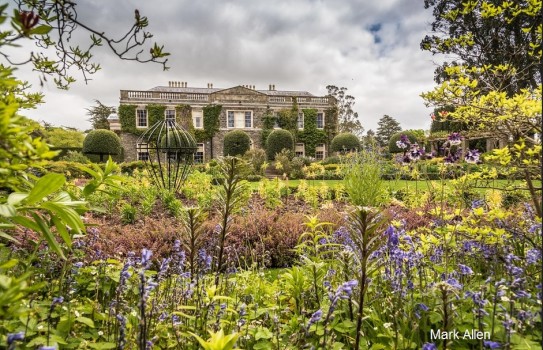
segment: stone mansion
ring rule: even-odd
[[[125,161],[144,160],[149,156],[138,143],[139,136],[148,128],[162,118],[174,120],[186,129],[195,133],[198,147],[194,162],[202,162],[223,155],[224,134],[233,130],[242,130],[249,135],[252,147],[262,148],[262,134],[266,124],[263,117],[276,116],[283,111],[295,111],[295,134],[302,135],[296,138],[295,153],[299,156],[311,156],[322,160],[327,156],[330,140],[337,132],[337,113],[332,113],[337,103],[335,98],[328,96],[315,96],[305,91],[288,91],[276,90],[274,85],[269,85],[268,90],[257,90],[254,85],[246,85],[227,88],[214,88],[212,83],[205,88],[188,86],[186,82],[169,81],[168,86],[158,86],[145,91],[133,90],[121,90],[118,115],[109,116],[110,129],[118,133],[122,143]],[[217,125],[211,137],[206,137],[204,120],[215,120]],[[321,138],[302,136],[311,128],[315,129],[314,133]],[[203,115],[212,109],[215,114],[215,119]],[[277,120],[270,129],[279,128]],[[312,140],[311,146],[307,147],[305,140]],[[304,113],[310,114],[312,119],[308,120]]]

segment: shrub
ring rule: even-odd
[[[290,150],[284,149],[275,156],[275,168],[279,171],[285,174],[290,174],[290,173],[292,169],[292,164],[291,160],[293,157],[293,152]]]
[[[89,161],[88,157],[87,157],[80,151],[72,150],[68,150],[65,155],[60,158],[60,160],[64,161],[82,163],[88,163]]]
[[[406,135],[409,140],[412,144],[418,142],[418,140],[416,136],[413,132],[407,131],[402,131],[391,136],[390,140],[389,141],[389,152],[392,153],[400,153],[404,152],[404,149],[399,148],[396,143],[396,142],[400,140],[401,136],[402,135]]]
[[[135,222],[136,218],[136,208],[130,204],[127,203],[122,206],[121,211],[121,222],[124,224],[132,224]]]
[[[322,165],[337,164],[341,164],[341,160],[339,156],[332,156],[325,158],[321,163]]]
[[[243,157],[250,165],[254,174],[263,175],[264,173],[264,165],[266,161],[266,154],[264,150],[257,148],[248,150]]]
[[[240,130],[235,130],[227,133],[224,138],[224,156],[239,156],[243,155],[250,149],[250,145],[251,141],[249,136],[244,131]]]
[[[101,129],[99,130],[93,130],[88,133],[83,143],[83,153],[86,155],[100,155],[100,161],[104,161],[104,155],[117,155],[121,154],[122,149],[120,139],[113,131]]]
[[[360,141],[357,136],[351,133],[340,133],[333,138],[331,144],[331,151],[334,152],[346,153],[360,150]]]
[[[68,178],[88,178],[89,174],[82,170],[77,168],[82,164],[78,162],[62,161],[57,161],[53,162],[49,162],[43,165],[43,169],[46,172],[64,174]]]
[[[292,150],[294,149],[294,139],[291,132],[281,129],[272,131],[268,137],[266,143],[266,153],[269,160],[275,160],[276,154],[280,153],[283,149]]]

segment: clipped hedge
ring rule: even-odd
[[[270,133],[267,139],[266,146],[266,153],[269,160],[275,160],[275,156],[279,153],[284,149],[293,151],[294,147],[294,139],[292,133],[287,130],[278,129],[280,130],[275,130]]]
[[[112,131],[103,129],[98,130],[93,130],[88,133],[83,143],[83,147],[82,152],[86,155],[99,155],[101,160],[106,160],[107,156],[112,155],[120,155],[122,152],[121,142],[119,136]]]
[[[331,152],[337,152],[344,153],[358,151],[360,148],[360,141],[357,136],[351,133],[345,132],[347,133],[341,133],[334,137],[331,142]]]
[[[241,130],[236,130],[226,133],[224,139],[224,156],[239,156],[243,155],[250,149],[250,145],[251,141],[247,133]]]

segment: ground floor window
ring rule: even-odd
[[[194,156],[194,163],[203,163],[204,161],[204,144],[202,143],[198,143],[197,146],[197,150]]]
[[[318,144],[316,148],[315,155],[315,159],[318,160],[324,160],[326,153],[325,144]]]
[[[148,144],[144,143],[139,143],[141,144],[137,144],[137,160],[147,161],[150,157],[149,156],[149,149]]]
[[[305,147],[304,143],[297,143],[295,147],[295,156],[298,157],[304,157],[305,155]]]

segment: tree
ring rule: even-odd
[[[387,147],[391,136],[396,133],[400,132],[402,129],[399,123],[394,118],[387,115],[384,115],[379,121],[377,131],[375,137],[377,141],[381,147]]]
[[[480,130],[489,131],[502,138],[511,141],[509,147],[499,152],[509,155],[501,160],[501,164],[513,163],[523,174],[529,189],[537,215],[541,217],[543,213],[541,205],[541,187],[535,187],[534,179],[541,179],[541,141],[533,137],[542,132],[542,91],[540,66],[542,52],[541,47],[543,28],[540,16],[542,1],[528,1],[506,2],[441,0],[425,2],[426,7],[434,6],[434,17],[433,30],[441,35],[423,39],[422,48],[437,53],[454,54],[458,60],[440,67],[438,85],[433,91],[422,94],[427,106],[438,108],[453,107],[453,111],[448,115],[451,119],[467,123]]]
[[[353,111],[352,107],[355,105],[355,97],[346,94],[347,88],[343,87],[339,88],[333,85],[327,85],[328,95],[333,97],[337,100],[338,112],[338,128],[340,133],[347,132],[352,133],[359,137],[363,134],[364,129],[358,117],[358,113]]]
[[[421,48],[436,54],[444,54],[453,59],[436,69],[436,82],[442,83],[451,77],[445,68],[459,66],[485,68],[470,74],[473,78],[477,77],[480,84],[478,89],[505,91],[510,96],[525,88],[536,88],[541,82],[540,60],[541,44],[541,1],[499,1],[425,0],[424,5],[426,9],[432,8],[433,12],[432,34],[425,36],[421,43]],[[490,68],[505,65],[515,71],[515,75],[495,75]]]
[[[7,16],[8,4],[0,5],[0,22],[12,22],[12,27],[0,31],[0,57],[11,66],[29,63],[41,74],[40,78],[43,83],[51,75],[58,87],[65,89],[75,80],[71,73],[72,68],[78,70],[83,76],[86,83],[90,76],[100,70],[100,64],[93,62],[93,50],[97,47],[106,45],[111,51],[121,59],[142,62],[153,62],[161,64],[164,70],[168,69],[166,65],[168,53],[164,51],[163,47],[155,43],[146,51],[141,48],[146,46],[153,35],[145,30],[148,25],[148,19],[140,14],[136,9],[134,13],[134,21],[131,27],[117,38],[112,38],[101,30],[93,28],[91,24],[84,22],[77,13],[76,2],[68,1],[50,1],[16,0],[17,8],[11,16]],[[31,39],[40,50],[30,52],[23,61],[14,62],[6,51],[5,47],[16,46],[17,42],[24,39]],[[82,30],[90,35],[88,42],[81,46],[75,39]],[[55,52],[56,56],[48,56],[47,51]]]
[[[95,100],[96,105],[86,109],[87,113],[90,117],[88,120],[91,122],[94,129],[103,129],[110,130],[109,125],[108,118],[111,114],[116,113],[115,107],[107,106],[103,104],[98,100]]]
[[[47,128],[44,132],[44,140],[50,145],[54,147],[65,148],[73,148],[82,147],[84,138],[84,134],[76,129],[70,128],[57,127]]]

